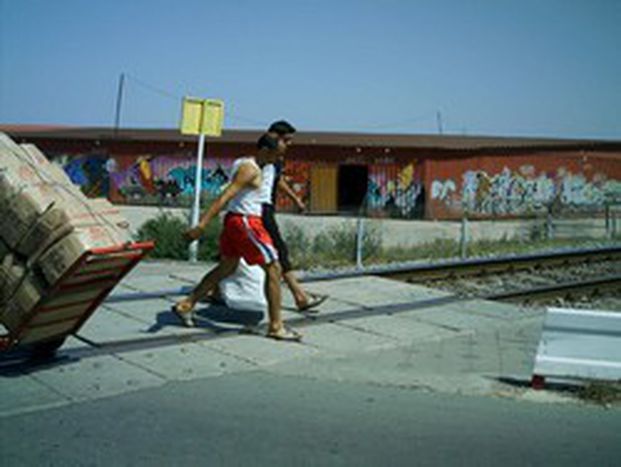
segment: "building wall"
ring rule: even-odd
[[[338,211],[338,192],[348,187],[337,187],[339,168],[352,164],[366,166],[368,171],[366,203],[368,215],[378,217],[444,219],[460,218],[465,209],[472,217],[518,217],[530,214],[546,206],[556,209],[585,210],[601,209],[606,200],[621,199],[621,153],[586,151],[552,151],[464,153],[400,148],[306,146],[293,146],[288,156],[285,171],[291,185],[300,198],[313,210],[313,200],[321,199],[321,212]],[[107,196],[116,203],[178,205],[189,204],[193,196],[196,146],[163,142],[96,145],[91,142],[54,142],[48,145],[44,142],[34,142],[49,156],[63,166],[73,181],[81,186],[90,196]],[[202,184],[205,197],[215,196],[228,181],[230,167],[235,157],[254,152],[253,144],[212,144],[207,146]],[[278,196],[278,210],[294,212],[295,206],[283,196]],[[317,173],[318,167],[327,170],[322,174]]]
[[[151,147],[139,145],[133,147],[123,146],[115,148],[68,148],[64,150],[58,148],[46,151],[47,156],[63,167],[73,182],[81,186],[84,192],[90,196],[104,196],[116,203],[143,204],[187,205],[192,201],[194,193],[196,166],[196,147],[184,148],[168,145]],[[205,198],[215,197],[229,180],[229,174],[234,158],[241,154],[250,154],[253,146],[240,144],[233,147],[206,148],[204,158],[202,180],[202,193]]]
[[[427,217],[441,219],[460,217],[465,209],[472,217],[511,217],[528,215],[544,208],[560,210],[591,211],[602,208],[606,200],[621,199],[621,154],[573,151],[569,152],[544,152],[516,155],[491,154],[460,158],[431,159],[427,161],[430,176],[427,181],[430,196],[427,205]]]

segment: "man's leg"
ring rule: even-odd
[[[289,270],[290,271],[283,272],[282,276],[293,297],[298,308],[302,308],[306,306],[309,301],[308,297],[306,293],[302,288],[295,275],[293,271]]]
[[[308,295],[301,286],[292,270],[291,264],[289,260],[289,254],[287,246],[281,234],[276,220],[274,207],[270,205],[263,205],[262,218],[265,227],[268,232],[277,251],[279,260],[281,265],[282,276],[294,299],[297,308],[301,310],[307,309],[312,302]]]
[[[175,304],[175,311],[187,326],[191,324],[191,313],[198,301],[214,289],[220,281],[232,274],[237,268],[239,261],[239,257],[222,257],[218,265],[206,274],[190,295]]]
[[[302,337],[300,333],[284,326],[282,318],[280,279],[282,274],[279,262],[275,261],[262,266],[266,275],[265,288],[265,292],[268,303],[269,322],[267,336],[276,340],[291,341],[300,341]]]
[[[265,294],[268,304],[269,330],[277,332],[282,328],[283,324],[282,320],[281,299],[281,290],[280,283],[281,269],[278,261],[274,261],[268,264],[261,265],[265,272]]]

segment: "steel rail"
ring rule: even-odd
[[[523,302],[529,300],[538,300],[561,297],[567,298],[571,298],[578,294],[582,295],[585,293],[600,293],[606,291],[621,291],[621,275],[614,275],[601,278],[557,284],[548,286],[540,286],[521,290],[501,292],[480,297],[487,300],[515,302]]]
[[[405,280],[413,282],[480,275],[503,272],[514,272],[528,270],[537,267],[566,266],[603,261],[621,260],[621,247],[610,247],[601,249],[570,250],[558,252],[498,257],[489,259],[478,259],[463,261],[454,261],[438,264],[411,266],[393,270],[377,271],[372,274],[398,280]]]

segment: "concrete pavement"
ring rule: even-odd
[[[61,349],[57,360],[43,365],[12,365],[5,360],[0,362],[0,417],[112,396],[164,385],[169,382],[195,380],[259,370],[271,373],[340,382],[360,382],[389,386],[421,387],[433,392],[486,395],[543,401],[575,401],[570,396],[546,391],[533,391],[523,386],[502,382],[511,379],[529,381],[543,319],[543,311],[477,300],[463,300],[432,289],[375,277],[363,277],[306,283],[308,290],[331,295],[318,316],[303,316],[293,311],[293,300],[285,290],[285,319],[305,335],[302,344],[280,343],[257,335],[239,334],[244,325],[262,318],[256,313],[235,311],[213,305],[201,307],[199,327],[192,329],[183,328],[169,310],[174,298],[170,297],[136,301],[109,302],[102,305],[75,337],[71,337]],[[115,290],[113,295],[179,288],[197,281],[206,270],[206,265],[192,265],[176,262],[150,261],[141,263]]]

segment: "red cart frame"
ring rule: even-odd
[[[6,335],[0,337],[0,351],[8,350],[17,346],[28,345],[37,348],[53,351],[63,343],[67,336],[76,333],[113,289],[154,247],[154,242],[142,242],[88,250],[82,255],[42,297],[33,309],[24,319],[18,328]]]

